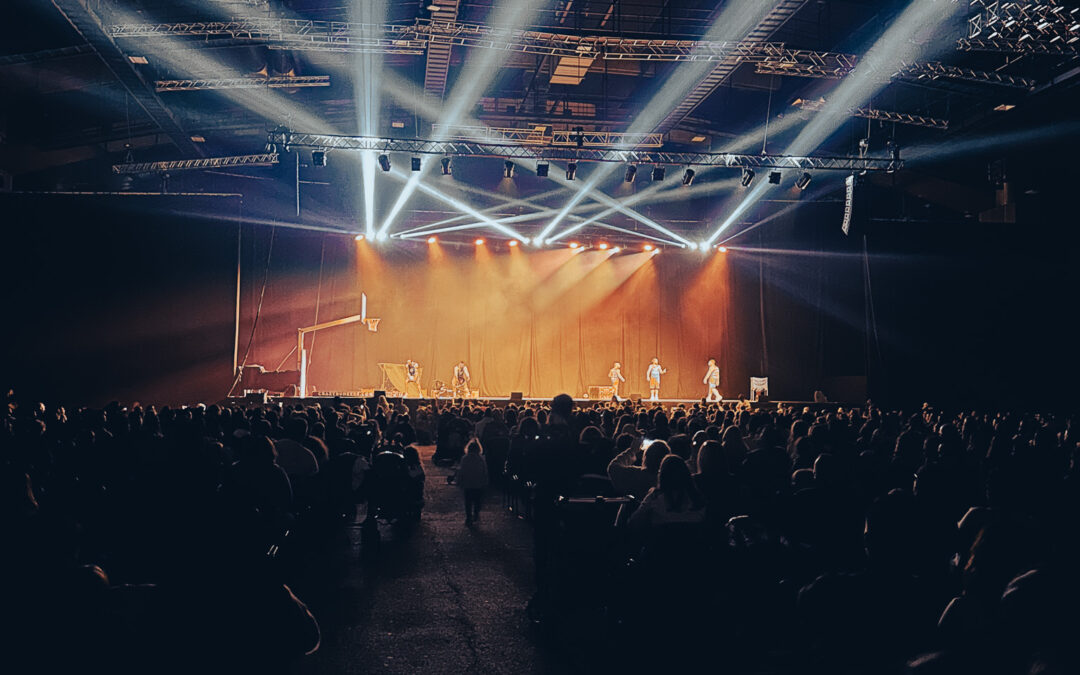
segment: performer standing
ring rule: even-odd
[[[407,359],[405,366],[406,378],[404,396],[409,397],[411,392],[414,392],[416,397],[421,397],[422,395],[419,384],[419,364],[411,359]]]
[[[716,363],[715,359],[709,359],[707,372],[703,381],[704,384],[708,385],[708,393],[706,399],[707,402],[720,402],[722,398],[718,388],[720,381],[720,370]]]
[[[620,383],[625,382],[625,379],[621,373],[621,365],[619,362],[615,362],[608,375],[613,389],[613,396],[618,400],[618,396]]]
[[[658,358],[653,358],[647,370],[647,375],[650,391],[650,395],[649,400],[658,402],[659,398],[660,383],[662,374],[666,374],[667,370],[660,365]]]
[[[463,359],[454,367],[453,376],[453,394],[455,398],[467,398],[471,395],[470,382],[470,373]]]

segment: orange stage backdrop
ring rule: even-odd
[[[725,254],[666,251],[662,253],[553,250],[513,249],[498,241],[482,247],[394,243],[384,246],[327,236],[320,249],[297,246],[296,234],[280,232],[277,236],[262,310],[248,362],[275,368],[294,345],[296,328],[360,312],[360,292],[368,294],[368,315],[382,319],[376,334],[357,324],[327,329],[309,337],[309,384],[321,391],[356,390],[380,385],[379,361],[400,363],[411,357],[424,366],[424,388],[438,380],[449,382],[455,362],[464,358],[473,374],[473,385],[484,396],[504,396],[519,390],[527,396],[548,397],[564,392],[582,397],[590,385],[608,385],[606,374],[614,361],[621,361],[626,382],[621,393],[647,393],[645,368],[655,355],[668,370],[660,394],[670,398],[699,398],[706,393],[702,383],[708,358],[716,358],[722,369],[722,392],[729,397],[745,391],[751,373],[746,361],[757,362],[755,349],[746,354],[741,346],[758,340],[757,316],[749,317],[749,328],[736,326],[731,293],[734,283]],[[249,320],[258,303],[267,241],[260,241],[250,251],[243,304]],[[282,367],[295,368],[295,354]]]

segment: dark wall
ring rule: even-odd
[[[242,203],[238,197],[46,196],[0,195],[4,239],[0,259],[7,285],[0,381],[15,388],[20,398],[59,401],[72,405],[99,405],[110,400],[182,404],[221,399],[231,383],[235,287],[236,229]]]

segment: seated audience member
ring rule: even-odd
[[[676,455],[668,455],[663,458],[658,474],[656,486],[650,490],[629,520],[630,528],[645,529],[673,524],[690,524],[701,523],[705,516],[705,503],[694,484],[692,477],[683,459]]]
[[[642,438],[637,441],[611,460],[607,467],[607,473],[616,491],[620,494],[642,498],[656,483],[656,477],[663,459],[671,452],[665,441],[653,441],[645,448],[640,466],[636,464],[638,450],[645,445]]]

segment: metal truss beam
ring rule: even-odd
[[[279,163],[279,155],[275,152],[249,155],[202,158],[186,160],[134,163],[126,163],[112,166],[113,174],[161,173],[196,170],[243,167],[254,167],[269,166]]]
[[[324,87],[330,85],[330,77],[326,75],[314,75],[310,76],[284,76],[225,78],[206,78],[161,80],[155,81],[155,91],[160,92],[170,92],[227,89],[286,88],[315,87]]]
[[[500,29],[479,25],[419,19],[415,24],[368,24],[290,19],[254,19],[213,22],[195,22],[152,24],[116,24],[109,27],[110,36],[127,38],[147,38],[158,36],[218,37],[269,42],[281,48],[332,51],[378,51],[392,53],[422,54],[429,45],[438,44],[496,49],[530,54],[613,60],[675,62],[698,61],[718,62],[728,59],[751,63],[782,61],[852,68],[857,56],[807,50],[788,49],[783,43],[637,39]],[[384,37],[372,37],[381,31]]]
[[[1075,42],[1067,43],[1065,41],[1049,42],[1034,39],[1018,40],[972,38],[962,38],[957,41],[957,49],[961,51],[978,52],[991,52],[1013,54],[1039,54],[1073,56],[1080,55],[1080,43]]]
[[[911,114],[888,111],[870,108],[854,108],[850,111],[853,116],[863,118],[943,130],[948,130],[948,120],[944,119]]]
[[[442,101],[445,92],[452,45],[432,43],[428,45],[425,66],[424,91],[427,98],[437,101]],[[449,22],[456,22],[458,15],[459,4],[460,0],[431,0],[430,8],[435,18]]]
[[[906,79],[930,79],[947,78],[983,84],[990,84],[1028,89],[1034,88],[1038,83],[1033,79],[996,72],[976,70],[970,68],[948,65],[937,62],[916,62],[918,63],[903,64],[894,77]]]
[[[554,130],[550,125],[536,125],[525,128],[507,128],[479,126],[448,125],[436,123],[432,125],[432,135],[447,140],[460,140],[499,143],[515,143],[535,145],[577,147],[580,138],[581,147],[662,147],[664,140],[662,133],[641,133],[590,131]]]
[[[1067,8],[1054,0],[1042,2],[1002,2],[995,0],[972,0],[971,7],[981,9],[968,20],[968,38],[972,39],[1033,41],[1071,44],[1080,40],[1080,7]]]
[[[369,151],[460,156],[472,156],[530,160],[565,160],[569,161],[727,167],[734,168],[794,168],[806,170],[828,170],[890,172],[903,168],[903,160],[862,157],[832,157],[765,155],[750,155],[726,153],[692,153],[591,148],[544,147],[469,141],[436,141],[421,139],[396,139],[375,137],[314,134],[275,130],[269,134],[268,141],[278,147],[291,148],[300,147],[330,150]]]

